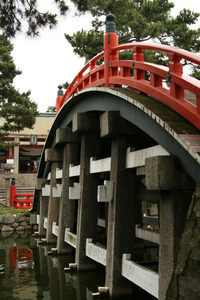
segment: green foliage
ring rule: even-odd
[[[67,81],[62,85],[64,89],[67,89],[69,85],[69,81],[68,83]]]
[[[101,51],[103,44],[104,27],[105,23],[105,16],[112,11],[116,18],[115,20],[117,31],[119,38],[119,43],[148,41],[148,40],[181,48],[194,52],[200,52],[200,29],[191,29],[190,25],[196,24],[200,14],[184,9],[174,18],[171,14],[171,10],[174,6],[174,3],[167,0],[105,0],[101,1],[93,0],[72,0],[81,14],[89,11],[95,19],[92,22],[93,29],[88,31],[83,30],[73,34],[72,36],[66,35],[67,39],[74,49],[74,52],[81,57],[85,57],[86,61],[90,59],[95,55]],[[167,61],[166,57],[157,53],[151,54],[145,51],[145,58],[148,61],[158,62],[165,65]],[[130,53],[128,53],[126,57],[130,57]]]
[[[37,114],[37,104],[29,99],[30,91],[22,93],[15,89],[13,85],[13,81],[16,76],[22,73],[18,70],[17,70],[10,52],[14,49],[12,45],[9,41],[4,35],[0,35],[0,99],[0,117],[4,119],[4,123],[0,127],[0,148],[4,149],[10,147],[13,143],[2,143],[2,140],[6,134],[7,136],[9,132],[18,132],[22,130],[26,127],[28,128],[32,128],[35,122],[35,118]]]
[[[12,214],[23,213],[27,213],[28,211],[29,210],[21,209],[14,209],[10,210],[0,209],[0,213],[1,215],[4,214]]]
[[[200,80],[200,66],[194,66],[193,65],[192,70],[191,76],[195,77],[196,79]]]
[[[14,37],[17,33],[22,31],[26,23],[27,29],[26,31],[27,35],[33,36],[38,35],[40,30],[46,27],[53,28],[57,23],[58,15],[51,13],[48,9],[45,13],[38,10],[38,0],[10,0],[8,1],[4,0],[0,0],[0,29],[4,32],[7,37]],[[68,6],[65,1],[61,0],[54,0],[59,12],[59,15],[65,15],[68,9]],[[49,1],[51,5],[52,1]],[[24,23],[21,22],[24,21]]]
[[[102,50],[103,32],[101,32],[93,30],[88,31],[88,32],[82,29],[83,30],[79,31],[71,36],[69,34],[65,34],[65,36],[68,41],[72,46],[74,48],[74,52],[80,56],[81,57],[85,57],[86,61],[88,61]]]
[[[46,113],[47,112],[52,113],[56,112],[56,107],[54,106],[48,106]]]

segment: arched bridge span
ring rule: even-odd
[[[69,99],[62,107],[56,117],[47,139],[40,166],[34,201],[34,210],[39,211],[39,235],[46,237],[40,241],[47,243],[57,243],[56,249],[52,248],[52,252],[67,253],[75,249],[75,266],[79,271],[93,269],[99,264],[106,267],[106,287],[112,297],[130,294],[132,289],[132,284],[139,286],[157,298],[164,299],[176,260],[178,246],[188,208],[191,202],[191,197],[200,176],[199,159],[199,143],[200,139],[199,130],[193,125],[164,104],[149,96],[136,93],[127,89],[118,88],[94,87],[81,91]],[[152,248],[152,243],[159,246],[159,254],[156,259],[159,266],[159,271],[152,272],[147,265],[144,269],[142,261],[138,265],[138,259],[135,253],[140,238]],[[145,217],[154,205],[158,211],[153,216]],[[101,231],[100,239],[103,246],[97,246],[96,242]],[[137,279],[145,277],[145,281]],[[149,225],[151,230],[146,230]]]
[[[51,253],[70,253],[75,248],[75,263],[70,265],[67,271],[77,269],[78,271],[94,269],[99,264],[105,267],[105,287],[100,289],[99,293],[107,291],[111,298],[130,295],[134,286],[138,286],[160,300],[166,299],[166,294],[176,263],[179,245],[186,217],[196,185],[200,178],[200,111],[199,107],[200,87],[199,81],[183,74],[181,60],[184,59],[200,65],[200,57],[186,51],[161,45],[138,43],[118,45],[116,32],[107,30],[104,40],[104,51],[91,60],[78,74],[68,88],[64,96],[57,96],[57,115],[47,138],[40,165],[36,187],[33,210],[39,213],[39,234],[42,243],[56,243],[56,248],[52,248]],[[167,67],[157,65],[144,61],[143,49],[166,52],[170,60]],[[118,51],[133,49],[133,60],[127,61],[119,60]],[[194,96],[194,102],[188,101],[184,90],[190,91]],[[150,259],[145,250],[155,248],[155,252]],[[98,66],[97,62],[104,57],[104,63]],[[169,79],[169,87],[165,83],[165,79]],[[149,76],[145,79],[145,70]]]
[[[119,111],[121,117],[130,122],[150,137],[172,155],[178,156],[183,167],[195,182],[198,182],[200,178],[200,169],[199,167],[200,159],[199,155],[200,151],[200,139],[199,130],[194,126],[188,122],[181,116],[165,105],[151,97],[139,94],[126,88],[112,88],[99,87],[95,88],[89,88],[78,93],[75,97],[71,97],[63,106],[59,112],[51,129],[45,148],[55,147],[56,143],[56,128],[64,128],[72,121],[73,117],[76,113],[94,111],[104,112],[107,111]],[[44,170],[40,168],[40,175],[45,176],[47,175],[47,166]]]

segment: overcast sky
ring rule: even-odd
[[[89,14],[79,17],[75,17],[73,8],[71,5],[70,10],[65,18],[60,20],[56,29],[52,30],[43,30],[39,37],[33,39],[26,37],[23,35],[18,35],[12,42],[14,46],[14,49],[12,53],[16,67],[22,71],[22,75],[17,76],[14,82],[15,87],[21,91],[19,92],[26,92],[27,90],[31,90],[31,99],[35,101],[38,105],[38,110],[41,112],[46,112],[48,106],[54,106],[57,95],[58,85],[65,83],[66,81],[71,82],[78,72],[84,65],[84,60],[75,55],[71,46],[64,37],[64,33],[72,34],[79,30],[83,29],[87,30],[91,28],[91,22],[92,18]],[[171,0],[175,3],[174,14],[176,14],[183,8],[187,8],[195,11],[196,12],[200,12],[200,0]],[[40,0],[43,6],[51,2],[48,0]]]

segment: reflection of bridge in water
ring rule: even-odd
[[[109,17],[104,42],[104,51],[91,60],[78,74],[67,90],[64,96],[59,95],[57,99],[57,116],[48,135],[40,166],[36,188],[33,211],[39,210],[39,235],[45,237],[42,241],[48,243],[57,242],[57,248],[51,250],[59,253],[68,253],[75,249],[75,262],[68,269],[76,267],[78,271],[95,269],[97,264],[105,266],[106,275],[105,284],[111,297],[131,294],[133,283],[160,299],[164,299],[177,260],[178,248],[186,216],[196,184],[200,178],[200,133],[199,81],[183,74],[181,59],[185,59],[200,65],[200,57],[187,51],[156,44],[136,43],[118,45],[117,36],[114,31],[113,18]],[[166,53],[170,59],[168,67],[145,62],[143,53],[144,49]],[[118,51],[133,49],[133,61],[118,60]],[[145,256],[143,252],[146,247],[157,247],[159,255],[153,259]],[[195,99],[193,104],[185,98],[185,90],[191,92]],[[169,89],[163,83],[165,79],[169,79]],[[104,58],[104,64],[98,65],[97,61]],[[149,79],[145,79],[145,72],[149,73]],[[150,215],[154,207],[155,215]]]

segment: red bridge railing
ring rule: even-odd
[[[200,81],[190,76],[183,74],[183,65],[180,60],[185,60],[200,66],[200,56],[182,49],[173,48],[169,46],[152,43],[130,43],[118,45],[118,39],[115,32],[107,32],[104,38],[104,51],[99,54],[89,61],[80,71],[69,86],[57,107],[57,113],[62,106],[71,96],[84,89],[92,87],[104,86],[111,87],[129,87],[143,92],[153,97],[167,105],[180,114],[200,129]],[[143,51],[146,49],[164,53],[168,55],[169,63],[166,67],[158,64],[145,62]],[[133,50],[133,60],[119,60],[118,53],[127,50]],[[185,89],[194,94],[196,98],[196,103],[192,103],[185,98]],[[150,74],[150,80],[145,79],[145,70]],[[169,86],[166,85],[166,79],[170,80]],[[102,63],[98,65],[99,59],[104,59]]]
[[[17,194],[16,191],[16,185],[12,185],[11,183],[10,190],[10,206],[12,206],[17,209],[31,209],[33,205],[33,200],[34,194]]]

